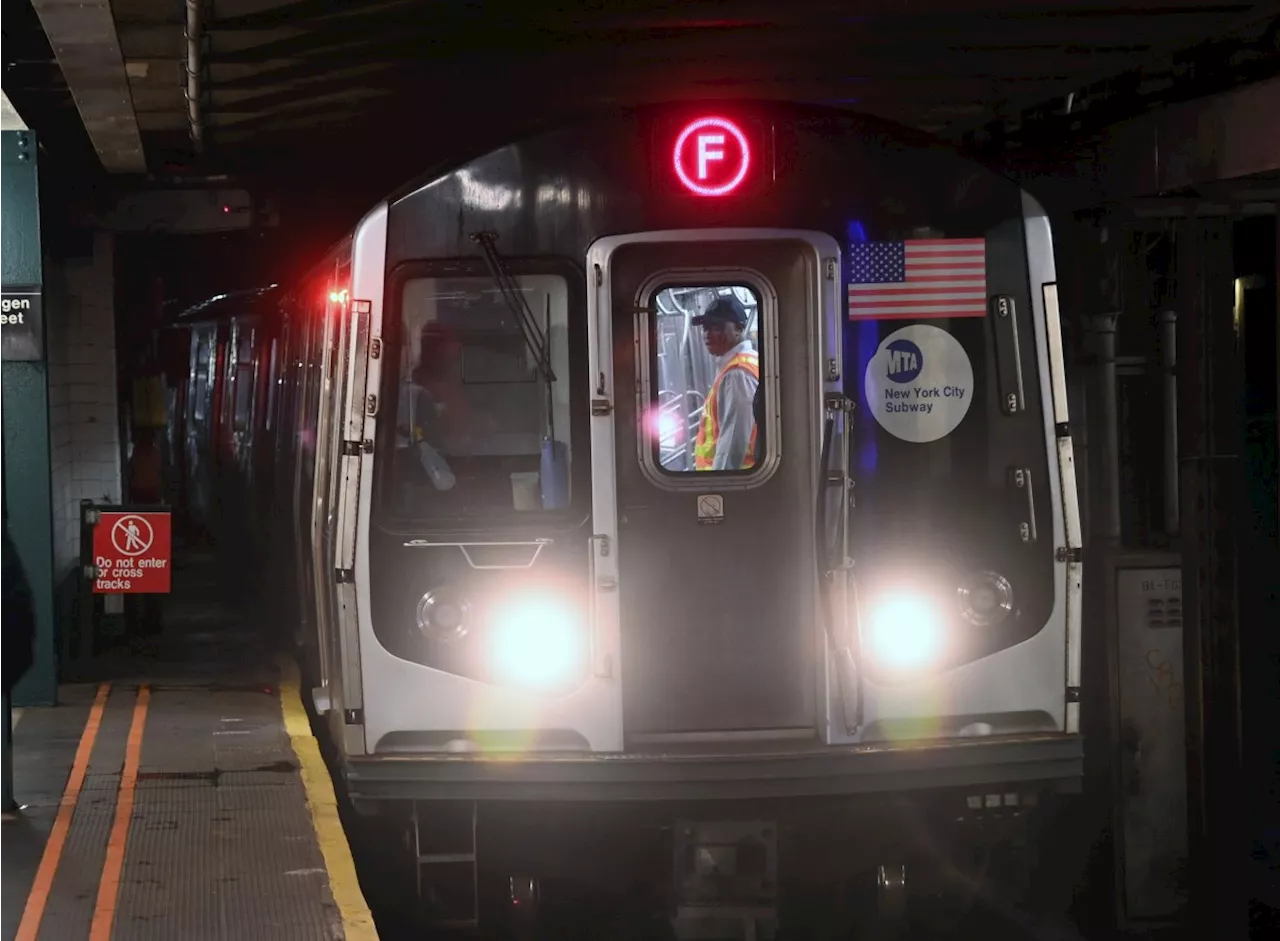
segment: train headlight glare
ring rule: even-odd
[[[943,644],[941,619],[935,606],[927,597],[906,593],[886,594],[872,602],[868,613],[866,642],[869,652],[879,665],[892,670],[911,670],[927,666],[940,655]]]
[[[417,622],[420,630],[433,639],[446,643],[458,640],[465,636],[469,630],[470,606],[467,600],[457,593],[448,589],[439,589],[425,593],[417,605]]]
[[[552,595],[521,595],[500,602],[495,606],[489,635],[491,664],[497,680],[530,688],[546,690],[564,686],[580,672],[584,659],[584,639],[578,611],[572,601]]]
[[[1009,617],[1013,608],[1013,593],[1009,580],[997,573],[988,571],[974,574],[967,578],[958,589],[958,600],[961,615],[971,623],[980,627],[992,627],[1001,623]]]

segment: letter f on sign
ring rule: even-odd
[[[704,181],[707,177],[707,166],[709,161],[717,160],[723,160],[725,156],[723,148],[725,137],[722,133],[697,134],[698,174],[698,178]]]

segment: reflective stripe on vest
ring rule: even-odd
[[[703,421],[699,428],[694,450],[694,460],[695,470],[712,470],[720,431],[718,415],[718,393],[722,380],[729,371],[736,368],[744,369],[759,383],[758,352],[752,350],[736,354],[719,373],[713,383],[704,404]],[[753,418],[751,434],[742,465],[737,469],[750,469],[754,464],[757,429]]]

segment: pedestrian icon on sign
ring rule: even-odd
[[[151,526],[145,518],[131,515],[123,517],[116,522],[112,530],[112,543],[118,551],[127,556],[136,556],[146,552],[150,548],[155,536]]]

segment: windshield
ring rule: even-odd
[[[414,278],[404,283],[400,304],[393,459],[384,482],[384,505],[398,517],[445,516],[482,517],[561,510],[569,501],[570,429],[567,285],[561,276],[538,274],[513,278],[549,348],[550,377],[542,371],[514,312],[488,276]]]

